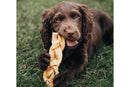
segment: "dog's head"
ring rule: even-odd
[[[93,21],[91,15],[89,11],[85,5],[76,4],[69,2],[62,2],[60,3],[54,7],[44,12],[43,17],[42,23],[42,27],[40,31],[41,33],[44,44],[44,46],[47,50],[50,46],[51,44],[51,36],[52,32],[57,32],[62,36],[65,38],[66,42],[66,46],[70,48],[74,48],[78,46],[80,43],[81,42],[87,42],[89,36],[93,26]]]

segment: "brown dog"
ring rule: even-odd
[[[58,74],[54,79],[54,86],[57,87],[65,87],[65,82],[70,81],[72,80],[82,72],[83,72],[85,68],[88,63],[88,58],[89,58],[99,49],[102,40],[105,41],[106,44],[110,44],[113,43],[113,23],[110,17],[104,12],[99,10],[93,9],[89,9],[84,5],[76,4],[69,2],[62,2],[60,3],[54,7],[48,10],[43,14],[42,27],[40,31],[41,35],[44,45],[44,51],[40,56],[38,60],[38,67],[39,65],[40,69],[45,70],[49,64],[50,57],[48,53],[49,49],[51,45],[51,36],[52,32],[57,32],[62,36],[65,38],[66,44],[65,48],[63,52],[63,58],[62,63],[65,63],[69,65],[69,68],[62,73]]]

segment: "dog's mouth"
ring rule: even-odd
[[[74,41],[70,40],[66,40],[66,43],[68,47],[72,47],[77,45],[78,43],[78,41],[76,40]]]
[[[80,41],[80,39],[79,38],[75,38],[73,37],[69,38],[59,33],[59,36],[60,34],[63,38],[64,37],[66,45],[67,46],[70,48],[72,48],[78,45]]]

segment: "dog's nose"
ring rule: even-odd
[[[75,31],[73,30],[67,30],[66,33],[70,36],[74,35]]]

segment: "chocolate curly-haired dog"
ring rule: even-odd
[[[69,65],[69,68],[64,71],[56,76],[55,77],[53,82],[55,87],[65,87],[65,82],[70,81],[72,80],[82,72],[84,71],[86,66],[88,63],[88,58],[90,58],[99,48],[101,44],[102,39],[105,43],[110,44],[113,42],[113,23],[110,17],[104,12],[100,10],[93,9],[89,9],[84,5],[76,4],[69,2],[62,2],[60,3],[54,7],[44,12],[43,17],[42,23],[42,27],[40,31],[41,35],[44,45],[44,52],[39,56],[38,63],[38,67],[39,65],[40,69],[45,70],[49,64],[49,61],[50,57],[48,53],[49,49],[51,45],[51,38],[52,32],[57,32],[62,36],[65,38],[66,45],[64,50],[63,53],[63,58],[62,63],[65,63]]]

